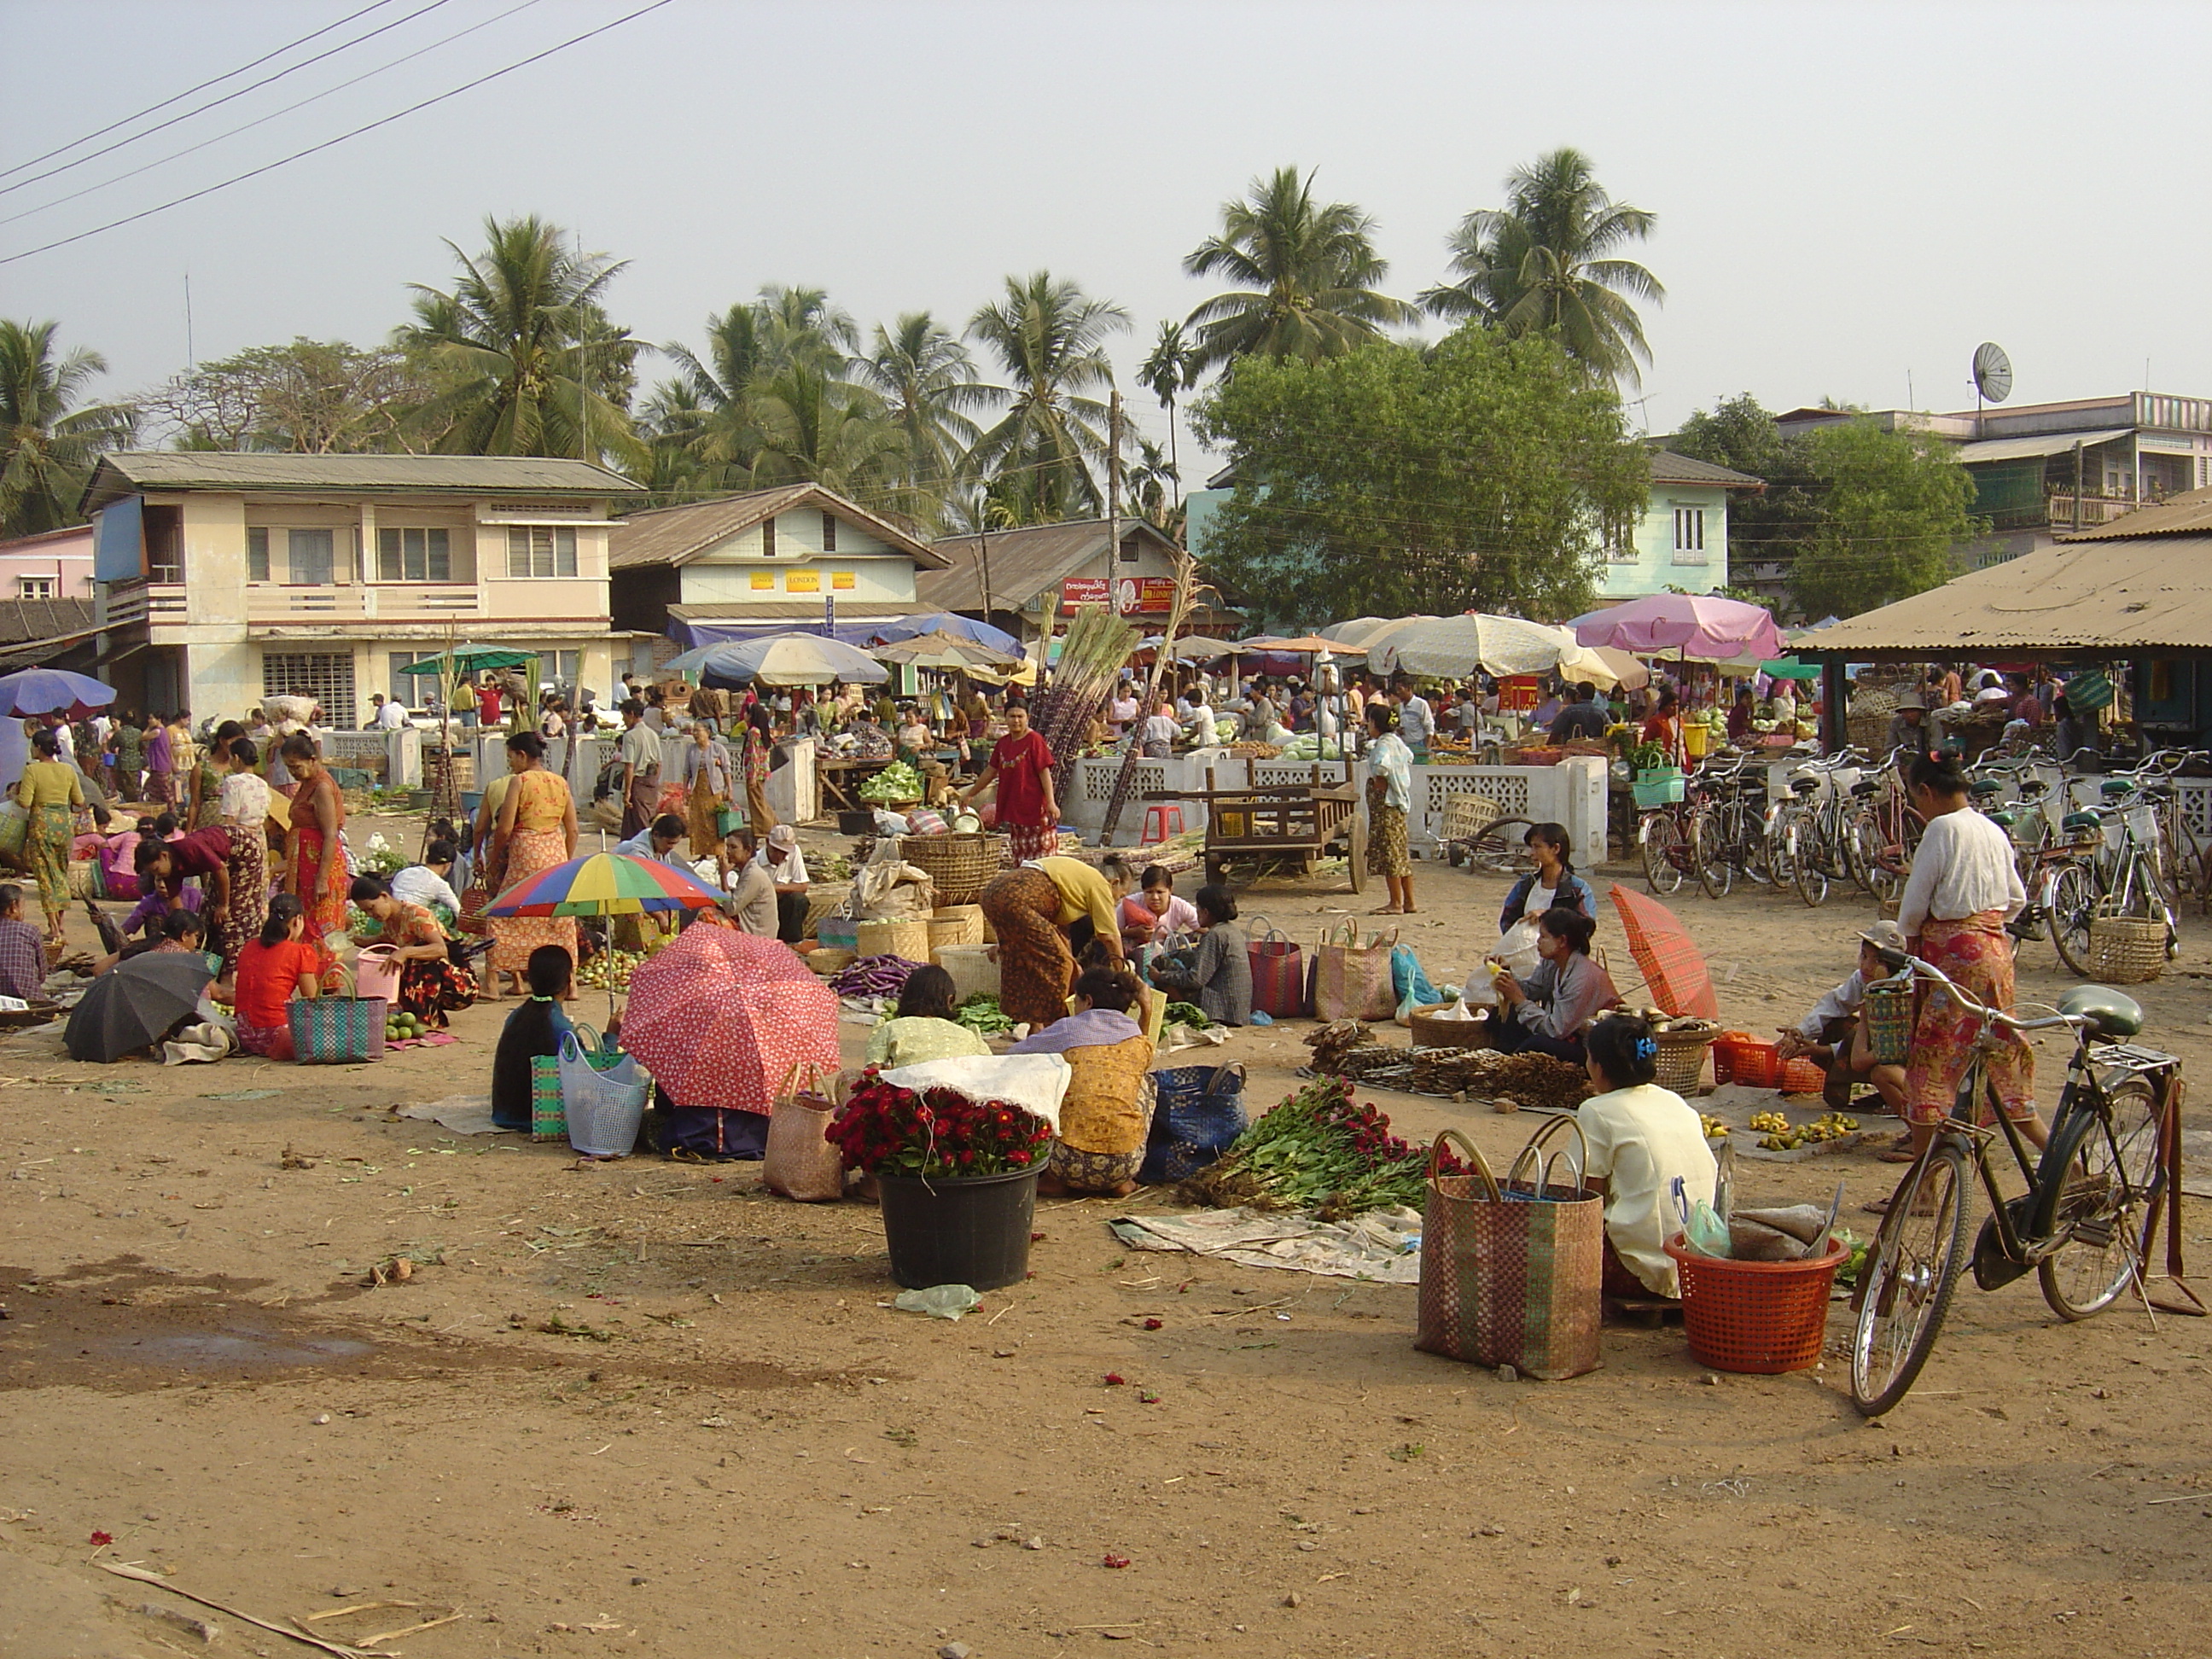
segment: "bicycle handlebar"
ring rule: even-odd
[[[1917,976],[1931,980],[1950,994],[1972,1017],[2015,1032],[2064,1027],[2079,1030],[2089,1025],[2087,1017],[2060,1014],[2038,1019],[2022,1019],[2005,1010],[1994,1009],[1978,1001],[1934,964],[1908,953],[1875,947],[1878,958],[1895,973],[1909,967]]]

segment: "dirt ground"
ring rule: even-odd
[[[921,1656],[957,1643],[981,1659],[1144,1649],[1257,1656],[1876,1654],[1917,1647],[2045,1655],[2204,1653],[2212,1462],[2202,1434],[2212,1327],[2124,1306],[2082,1326],[2059,1325],[2028,1279],[1990,1296],[1963,1289],[1922,1384],[1888,1419],[1862,1423],[1842,1390],[1839,1306],[1823,1370],[1773,1379],[1707,1374],[1674,1327],[1607,1328],[1601,1370],[1567,1383],[1514,1382],[1413,1350],[1413,1291],[1121,1250],[1103,1223],[1132,1204],[1043,1202],[1031,1279],[953,1324],[894,1311],[878,1217],[857,1202],[803,1208],[762,1193],[757,1165],[576,1164],[562,1147],[453,1134],[394,1109],[485,1088],[503,1005],[460,1015],[459,1046],[395,1053],[374,1067],[78,1066],[40,1033],[0,1041],[0,1650],[15,1659],[142,1658],[200,1647],[204,1618],[228,1652],[307,1653],[299,1643],[101,1568],[136,1562],[198,1595],[343,1644],[454,1616],[378,1648],[424,1658],[500,1653]],[[1844,975],[1870,904],[1839,896],[1820,909],[1759,891],[1674,901],[1709,954],[1729,1021],[1765,1031]],[[1455,977],[1492,940],[1503,883],[1424,864],[1404,933],[1437,978]],[[2206,1072],[2212,925],[2192,916],[2181,961],[2143,994],[2154,1040]],[[1822,1200],[1841,1175],[1853,1210],[1896,1174],[1856,1152],[1798,1165],[1750,1164],[1751,1200]],[[1410,1137],[1452,1123],[1510,1155],[1531,1121],[1380,1090],[1370,1092]],[[1356,901],[1323,878],[1261,884],[1245,903],[1304,942]],[[1233,1036],[1258,1110],[1293,1088],[1302,1024]],[[2024,955],[2022,994],[2051,996],[2069,982],[2044,945]],[[365,1288],[368,1270],[400,1253],[422,1264],[408,1282]],[[1626,952],[1609,911],[1600,934],[1626,982]]]

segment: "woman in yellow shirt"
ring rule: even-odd
[[[1110,876],[1077,859],[1053,855],[998,874],[982,890],[978,902],[998,939],[1001,1010],[1011,1020],[1040,1029],[1062,1018],[1075,977],[1077,953],[1097,939],[1117,963],[1123,955],[1115,908],[1128,886],[1126,868],[1117,866]]]
[[[59,943],[68,899],[67,871],[73,840],[75,811],[87,805],[76,767],[61,759],[60,740],[53,730],[41,730],[33,739],[34,759],[26,764],[15,796],[29,814],[25,855],[37,882],[50,943]]]
[[[495,896],[574,857],[579,830],[574,797],[565,779],[543,767],[545,742],[533,732],[521,732],[507,739],[507,757],[512,781],[497,806],[489,862],[498,878]],[[531,953],[543,945],[559,945],[575,961],[579,954],[578,925],[574,918],[498,918],[490,922],[493,941],[484,1000],[498,1000],[503,973],[514,980],[518,994],[527,994],[524,976]]]

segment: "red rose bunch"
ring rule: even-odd
[[[1054,1139],[1048,1125],[1020,1108],[1001,1101],[975,1101],[951,1089],[939,1088],[922,1093],[884,1083],[872,1066],[825,1132],[845,1167],[872,1174],[939,1178],[999,1174],[1029,1167],[1044,1158]]]
[[[1335,1076],[1316,1079],[1266,1114],[1241,1136],[1224,1157],[1199,1176],[1196,1182],[1217,1204],[1315,1210],[1328,1219],[1392,1204],[1419,1208],[1427,1186],[1428,1152],[1391,1133],[1388,1115],[1355,1100],[1348,1080]],[[1460,1161],[1446,1151],[1437,1160],[1440,1174],[1462,1173]]]

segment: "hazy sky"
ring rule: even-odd
[[[612,291],[611,312],[646,340],[697,342],[703,317],[770,283],[821,284],[865,324],[916,307],[962,322],[1012,273],[1045,267],[1127,307],[1134,327],[1117,349],[1133,412],[1157,428],[1158,409],[1127,377],[1161,318],[1182,316],[1209,291],[1178,266],[1255,173],[1293,162],[1376,216],[1392,292],[1407,297],[1442,275],[1443,238],[1467,210],[1497,204],[1511,167],[1562,143],[1588,150],[1613,195],[1659,216],[1643,256],[1669,291],[1648,319],[1651,430],[1738,390],[1781,409],[1826,395],[1889,407],[1958,407],[1977,341],[2009,349],[2021,401],[2085,397],[2144,385],[2212,395],[2201,111],[2212,9],[2202,4],[1648,4],[1119,3],[675,0],[613,33],[348,143],[153,218],[0,268],[0,316],[60,319],[64,342],[104,351],[114,393],[150,384],[186,365],[185,271],[199,358],[301,335],[373,342],[403,318],[407,282],[445,283],[447,237],[473,248],[484,215],[544,214],[630,264]],[[10,167],[362,9],[369,0],[0,0],[0,167]],[[0,258],[203,187],[404,107],[635,9],[647,0],[536,0],[459,42],[139,176],[0,227]],[[420,19],[148,139],[36,184],[50,162],[0,177],[1,217],[126,172],[510,9],[515,0],[394,0],[256,76],[432,4]],[[251,75],[164,110],[159,120],[245,84]]]

